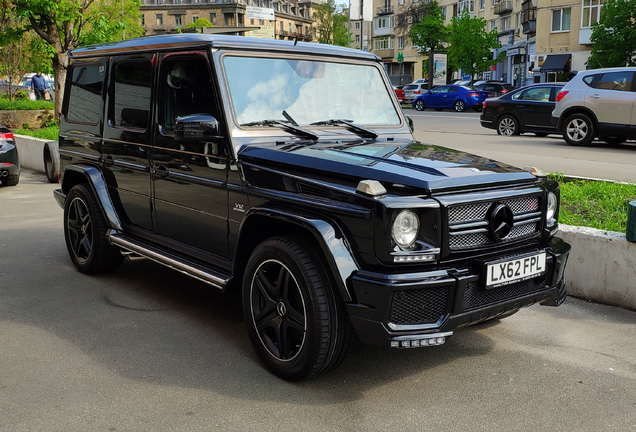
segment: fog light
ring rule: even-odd
[[[394,256],[394,261],[395,263],[402,262],[428,262],[435,261],[437,256],[435,255],[397,255],[399,256]]]
[[[402,341],[401,343],[402,347],[410,347],[411,345],[411,341]]]
[[[414,340],[411,342],[411,346],[414,347],[419,347],[420,345],[420,341],[418,340]]]
[[[436,339],[436,343],[440,345],[445,343],[445,338],[443,337],[439,337],[437,338]]]
[[[391,347],[394,348],[398,348],[400,344],[399,341],[391,341]]]

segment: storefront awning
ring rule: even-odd
[[[553,55],[548,55],[546,59],[540,69],[541,72],[563,72],[566,66],[570,60],[571,54],[555,54]]]

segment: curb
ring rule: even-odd
[[[569,295],[590,300],[597,302],[636,310],[636,243],[627,242],[625,234],[591,228],[565,225],[560,224],[560,230],[557,235],[572,246],[565,273],[566,287]]]

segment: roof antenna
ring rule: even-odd
[[[298,37],[299,37],[297,33],[294,43],[294,46],[296,46],[298,42]]]

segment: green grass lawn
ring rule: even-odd
[[[630,201],[636,200],[636,184],[621,184],[610,182],[582,180],[565,180],[560,173],[550,176],[561,183],[561,190],[559,222],[568,225],[583,226],[624,233],[626,232],[628,206]]]
[[[59,132],[59,126],[56,125],[41,129],[16,129],[13,131],[15,134],[31,136],[37,138],[57,141]]]
[[[43,109],[54,110],[54,102],[41,100],[32,101],[28,99],[16,99],[12,101],[5,99],[0,99],[0,110],[39,110]]]

